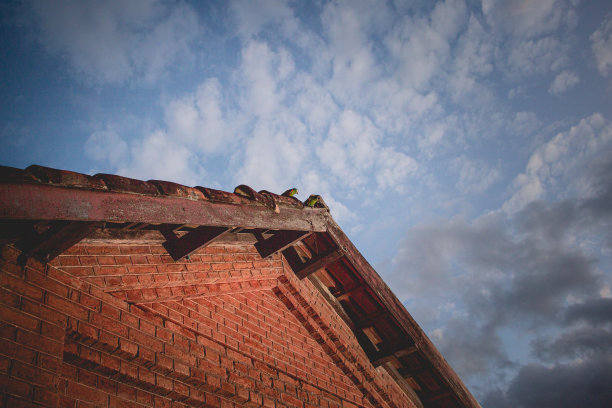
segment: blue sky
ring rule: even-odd
[[[162,179],[229,190],[241,183],[277,192],[297,186],[302,200],[312,193],[322,194],[338,222],[402,300],[485,407],[520,407],[611,406],[612,370],[612,3],[605,0],[495,0],[302,2],[281,0],[212,2],[112,1],[57,2],[49,1],[4,2],[0,7],[0,164],[22,168],[37,164],[87,173],[109,172],[142,179]]]

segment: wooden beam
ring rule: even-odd
[[[416,391],[415,391],[405,378],[403,378],[397,369],[391,364],[386,364],[383,366],[388,373],[389,373],[396,382],[408,396],[417,408],[424,408],[424,405]]]
[[[284,250],[298,241],[311,234],[309,231],[280,230],[270,237],[262,241],[256,243],[255,247],[264,259],[280,251]]]
[[[179,238],[175,233],[172,226],[159,228],[161,232],[167,240],[162,244],[172,258],[176,261],[191,254],[201,248],[211,243],[222,235],[228,232],[231,229],[227,227],[217,227],[201,226],[191,231]]]
[[[330,217],[327,232],[337,246],[345,251],[347,258],[373,293],[380,301],[383,306],[388,309],[391,315],[398,323],[405,336],[415,343],[423,357],[432,364],[432,371],[439,375],[452,391],[463,407],[468,408],[480,408],[480,405],[424,332],[389,288],[374,269],[367,261],[337,224]]]
[[[102,227],[104,223],[98,222],[63,222],[53,225],[41,234],[34,233],[29,237],[24,239],[17,243],[17,247],[22,251],[19,262],[24,265],[28,258],[34,258],[44,263],[49,262],[93,232],[96,229]]]
[[[382,312],[372,314],[366,316],[362,319],[353,319],[354,323],[354,327],[360,329],[373,326],[374,324],[382,318],[389,316],[388,312],[383,310]]]
[[[445,399],[446,398],[451,397],[454,395],[449,391],[445,391],[425,399],[425,403],[428,404],[437,401],[441,399]]]
[[[389,361],[396,359],[405,355],[411,354],[417,351],[417,348],[413,345],[406,345],[402,344],[388,349],[384,349],[380,350],[372,355],[371,361],[374,366],[377,367]]]
[[[371,360],[373,355],[376,353],[376,349],[369,337],[361,330],[355,330],[354,333],[357,340],[367,356]]]
[[[293,269],[295,273],[299,279],[303,279],[313,273],[340,259],[345,254],[341,251],[336,249],[324,254],[316,256]]]
[[[151,224],[184,224],[231,227],[258,228],[269,230],[315,231],[322,232],[326,230],[329,213],[326,209],[317,209],[283,208],[279,214],[262,205],[241,205],[203,200],[195,200],[177,197],[134,194],[61,187],[39,184],[0,184],[0,219],[62,220],[69,221],[99,221],[123,223],[136,222]]]
[[[366,288],[368,287],[361,285],[353,287],[353,288],[338,295],[335,297],[340,301],[347,300],[350,296],[358,292],[364,291],[368,289]]]
[[[111,242],[120,244],[129,241],[133,244],[136,243],[142,243],[146,244],[153,243],[164,243],[166,239],[159,230],[125,230],[109,227],[107,223],[106,228],[96,230],[90,235],[85,238],[84,242],[94,243]],[[253,244],[256,242],[252,234],[236,233],[229,231],[215,239],[213,243],[242,244]],[[180,238],[185,232],[181,231],[176,234]]]

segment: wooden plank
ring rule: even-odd
[[[354,324],[338,300],[330,292],[328,287],[321,281],[317,275],[311,274],[307,278],[319,291],[349,327],[350,327]]]
[[[30,257],[37,259],[42,262],[49,262],[68,249],[79,242],[93,231],[104,224],[100,222],[63,222],[53,226],[41,234],[33,234],[32,236],[17,243],[17,245],[21,250],[20,263],[24,263]]]
[[[132,243],[163,243],[166,239],[159,230],[125,230],[109,228],[107,224],[106,228],[93,231],[92,234],[85,238],[84,242],[96,243],[105,242],[112,242],[120,244],[129,241]],[[248,234],[228,232],[215,239],[214,244],[222,243],[231,245],[234,244],[253,244],[256,242],[252,234]],[[179,232],[178,234],[179,238],[183,232]]]
[[[426,399],[425,402],[428,404],[437,401],[441,399],[452,398],[453,394],[449,391],[445,391],[440,393]]]
[[[313,273],[340,259],[345,254],[339,250],[334,250],[327,253],[313,258],[307,261],[294,270],[295,273],[299,279],[303,279]]]
[[[371,361],[374,366],[377,367],[389,361],[394,360],[404,355],[412,354],[418,350],[414,345],[406,345],[402,344],[388,349],[384,349],[380,350],[372,355]]]
[[[242,205],[165,196],[155,196],[61,187],[38,184],[0,184],[0,219],[25,219],[81,221],[136,222],[152,224],[182,224],[269,229],[274,230],[313,231],[325,232],[329,213],[324,209],[309,209],[283,208],[279,214],[275,213],[268,208],[258,204]]]
[[[367,290],[367,286],[359,285],[361,286],[356,286],[351,289],[344,292],[336,296],[336,297],[339,301],[343,300],[347,300],[350,297],[356,293]]]
[[[280,251],[284,250],[298,241],[308,236],[311,232],[307,231],[284,230],[277,232],[269,238],[256,243],[255,247],[264,259]]]
[[[368,315],[363,318],[358,320],[354,318],[354,327],[360,329],[373,326],[374,324],[382,318],[389,316],[388,312],[386,310],[381,312],[373,314]]]
[[[201,248],[211,243],[222,235],[231,230],[227,227],[215,227],[201,226],[179,238],[175,234],[171,225],[169,228],[160,228],[160,230],[166,239],[166,241],[162,244],[172,258],[176,261],[191,254]]]
[[[383,366],[385,369],[408,396],[417,408],[424,408],[423,403],[418,395],[406,379],[402,377],[398,370],[391,364],[386,364]]]
[[[470,408],[481,408],[480,405],[423,331],[374,269],[357,249],[331,217],[328,223],[327,232],[336,244],[345,252],[346,256],[359,273],[361,277],[391,315],[398,323],[403,332],[414,342],[416,346],[428,361],[432,364],[433,368],[453,392],[463,407]]]

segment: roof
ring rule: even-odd
[[[0,166],[0,241],[15,242],[25,257],[34,257],[46,263],[86,237],[119,240],[136,240],[154,236],[160,239],[173,259],[178,260],[217,240],[251,241],[263,259],[280,252],[299,279],[310,279],[349,326],[373,365],[384,367],[409,394],[414,390],[425,408],[481,407],[467,388],[398,299],[335,222],[322,198],[314,207],[306,206],[296,198],[283,196],[265,191],[257,192],[247,186],[239,186],[237,194],[203,187],[190,187],[170,182],[155,180],[144,181],[108,174],[89,175],[33,165],[24,170]]]

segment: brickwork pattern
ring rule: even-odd
[[[205,248],[185,261],[174,263],[160,245],[77,245],[46,266],[29,259],[25,267],[17,266],[18,250],[4,245],[0,258],[0,406],[123,407],[222,407],[245,406],[288,407],[412,407],[397,385],[382,371],[371,366],[348,328],[307,279],[300,282],[278,256],[270,260],[262,260],[251,245],[216,245]]]

